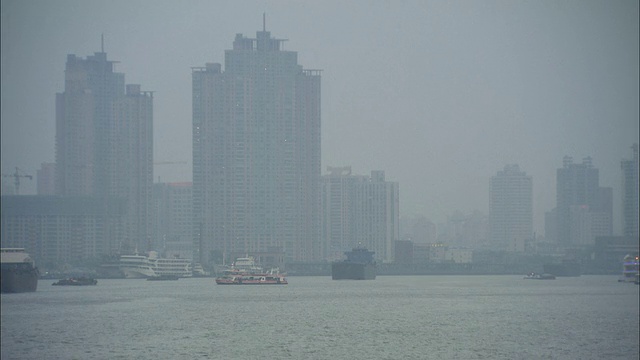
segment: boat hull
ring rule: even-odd
[[[375,264],[368,263],[366,264],[358,263],[340,262],[336,262],[332,264],[332,280],[374,280],[376,277],[376,268]]]
[[[22,270],[2,269],[1,274],[1,293],[12,293],[35,292],[37,288],[39,274],[36,268],[28,270]]]

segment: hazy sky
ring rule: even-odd
[[[187,165],[156,165],[154,181],[191,181],[191,68],[210,62],[224,63],[224,50],[230,49],[236,32],[254,38],[266,13],[266,28],[274,37],[288,39],[284,49],[298,52],[299,63],[306,69],[322,69],[322,167],[351,165],[355,174],[368,174],[372,170],[385,170],[387,180],[400,182],[401,216],[423,214],[438,223],[456,210],[488,212],[489,180],[507,164],[516,164],[534,178],[534,230],[543,234],[544,212],[555,207],[555,175],[565,154],[579,162],[588,155],[600,170],[600,185],[613,187],[616,216],[620,207],[620,159],[630,157],[630,146],[639,139],[639,52],[638,1],[519,1],[513,0],[497,1],[160,1],[97,1],[1,0],[1,173],[13,174],[15,165],[34,176],[41,163],[55,161],[55,92],[64,92],[64,70],[67,53],[84,57],[100,50],[100,35],[104,34],[108,59],[120,61],[116,70],[125,73],[125,82],[141,84],[143,90],[154,90],[154,161],[188,161]],[[21,181],[21,193],[35,193],[35,181]]]

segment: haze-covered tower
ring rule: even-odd
[[[123,221],[122,226],[104,226],[102,238],[95,250],[98,254],[120,252],[122,246],[132,250],[137,247],[142,251],[148,249],[151,229],[151,205],[153,170],[153,93],[141,90],[139,85],[125,85],[124,74],[114,71],[114,61],[107,60],[107,54],[102,50],[84,59],[71,54],[67,56],[64,92],[56,94],[56,193],[65,196],[87,196],[102,200],[102,204],[120,204]]]
[[[489,215],[490,240],[494,248],[514,252],[524,252],[526,241],[533,237],[533,186],[532,177],[521,171],[518,165],[506,165],[502,171],[498,171],[496,175],[492,177],[490,182]]]
[[[297,62],[297,53],[283,50],[283,40],[273,38],[264,30],[258,31],[255,40],[237,33],[231,50],[225,50],[225,71],[218,63],[208,63],[205,67],[193,69],[193,190],[195,259],[209,265],[213,262],[222,262],[223,254],[238,253],[253,253],[283,249],[287,261],[308,261],[320,258],[320,197],[319,193],[320,167],[320,70],[305,70]]]
[[[639,227],[638,223],[639,213],[639,167],[638,142],[632,145],[632,159],[621,160],[622,178],[622,196],[623,232],[624,235],[638,240],[639,236]]]

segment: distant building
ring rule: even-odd
[[[413,264],[414,260],[413,258],[414,250],[414,243],[409,240],[399,240],[395,242],[395,264]]]
[[[37,178],[37,195],[55,195],[55,163],[41,163],[41,169],[37,170],[36,176]]]
[[[24,247],[35,260],[39,269],[57,269],[66,264],[77,265],[98,259],[110,250],[104,247],[110,243],[104,239],[112,232],[123,232],[126,203],[119,199],[105,201],[96,197],[82,196],[53,196],[25,195],[23,196],[3,196],[1,200],[1,212],[0,241],[2,247]]]
[[[195,246],[201,252],[194,256],[207,265],[221,253],[262,253],[278,247],[284,251],[286,261],[306,262],[318,260],[322,257],[320,240],[321,110],[321,70],[305,70],[298,63],[297,52],[284,50],[282,45],[285,40],[272,38],[270,33],[264,29],[251,39],[237,33],[231,49],[225,51],[225,69],[218,63],[210,63],[192,70],[193,110],[193,203],[194,244],[202,240],[202,246]]]
[[[470,248],[477,248],[487,246],[488,221],[487,215],[479,211],[474,211],[471,213],[466,214],[456,210],[452,215],[448,216],[446,222],[441,224],[438,228],[438,238],[428,242],[433,243],[439,242],[448,244],[450,246]]]
[[[156,183],[153,185],[154,209],[154,236],[155,248],[163,253],[168,257],[178,256],[182,258],[192,258],[194,250],[193,236],[192,195],[192,182],[176,182],[174,183]]]
[[[328,167],[329,174],[322,176],[323,244],[326,244],[325,257],[331,260],[342,257],[344,251],[348,251],[357,246],[363,246],[374,252],[377,259],[387,262],[394,262],[394,248],[396,240],[399,240],[399,186],[397,182],[386,181],[384,171],[372,171],[371,176],[351,175],[351,167]]]
[[[437,241],[437,229],[436,225],[424,216],[417,216],[409,219],[405,219],[405,226],[403,232],[404,236],[408,236],[414,243],[433,243]],[[402,224],[402,218],[401,221]]]
[[[65,91],[56,95],[56,175],[55,180],[56,194],[64,196],[89,196],[107,202],[123,199],[125,203],[126,223],[121,233],[109,232],[103,240],[107,242],[102,248],[112,253],[120,253],[122,245],[131,249],[148,250],[151,245],[151,205],[153,166],[153,93],[140,90],[140,85],[127,85],[125,90],[124,74],[113,71],[115,62],[107,59],[107,55],[103,50],[85,59],[68,54],[65,71]]]
[[[613,231],[612,188],[599,187],[599,170],[593,166],[591,157],[584,158],[582,164],[574,164],[572,157],[564,156],[563,161],[563,168],[557,169],[557,177],[556,228],[557,232],[555,237],[561,246],[576,246],[594,245],[596,236],[611,236]]]
[[[638,143],[632,145],[632,158],[627,160],[622,160],[621,164],[623,185],[622,183],[622,205],[623,227],[623,235],[629,237],[639,239],[639,174],[639,166]]]
[[[557,236],[558,232],[557,225],[558,218],[557,213],[557,208],[552,209],[552,210],[545,212],[545,220],[544,224],[545,230],[545,241],[552,243],[557,243]]]
[[[533,190],[532,177],[521,171],[518,165],[508,165],[491,178],[490,187],[489,216],[489,226],[490,230],[489,243],[497,250],[503,250],[513,252],[525,252],[525,242],[533,236]]]

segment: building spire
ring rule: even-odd
[[[266,12],[263,12],[263,32],[266,32]]]
[[[104,35],[102,32],[101,37],[101,52],[104,53]]]

